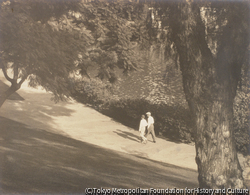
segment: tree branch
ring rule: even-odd
[[[18,65],[16,64],[14,64],[14,69],[13,67],[14,71],[14,76],[13,78],[16,82],[18,78]]]
[[[3,64],[2,69],[2,71],[5,77],[9,82],[13,83],[15,81],[9,77],[6,70],[5,66]]]
[[[27,79],[28,75],[24,75],[26,76],[22,77],[21,81],[17,84],[20,86],[21,86],[26,79]]]

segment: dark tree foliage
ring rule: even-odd
[[[2,4],[7,5],[9,1],[10,3],[8,9],[9,9],[13,12],[17,12],[22,13],[28,16],[34,20],[35,21],[39,21],[43,23],[45,23],[52,17],[59,19],[62,15],[66,13],[70,10],[77,10],[79,6],[80,0],[54,0],[50,1],[46,0],[27,0],[23,1],[17,0],[12,0],[8,1],[3,1],[4,3]]]
[[[111,82],[117,81],[117,77],[115,69],[118,68],[123,69],[124,73],[127,73],[132,70],[137,70],[140,65],[143,57],[139,55],[138,51],[142,41],[145,40],[141,37],[145,32],[145,27],[144,23],[146,22],[147,14],[147,7],[144,5],[132,2],[122,1],[94,1],[92,2],[82,4],[79,13],[82,15],[75,22],[79,25],[84,25],[89,30],[90,30],[95,40],[95,46],[88,50],[88,53],[83,54],[83,58],[79,64],[80,72],[86,75],[88,67],[95,66],[99,69],[97,77],[103,79],[107,79]]]
[[[67,25],[68,21],[67,17],[68,11],[75,3],[56,2],[52,3],[48,1],[5,1],[1,3],[0,20],[0,40],[1,62],[0,66],[7,80],[11,82],[11,87],[5,92],[0,95],[0,105],[2,105],[6,98],[21,87],[21,84],[28,78],[31,86],[41,85],[47,90],[52,91],[55,95],[56,99],[61,99],[66,96],[70,95],[68,80],[70,72],[75,69],[74,62],[77,58],[78,53],[85,50],[91,43],[91,38],[87,36],[88,32],[78,29],[73,25]],[[54,20],[58,21],[56,26],[50,25]],[[61,6],[66,8],[61,10]],[[10,76],[11,71],[14,74]]]

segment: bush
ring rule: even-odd
[[[91,79],[83,78],[83,79],[76,81],[75,84],[74,88],[73,97],[78,101],[82,103],[91,105],[95,107],[97,107],[101,105],[105,102],[107,102],[110,97],[112,90],[112,84],[103,82],[99,79]]]

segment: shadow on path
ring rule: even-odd
[[[4,103],[0,110],[0,114],[3,113],[3,115],[7,117],[23,123],[25,123],[37,128],[48,129],[51,131],[58,133],[64,133],[62,132],[58,132],[57,128],[55,128],[54,117],[63,116],[70,117],[75,110],[67,108],[66,106],[73,103],[69,102],[60,102],[56,104],[55,102],[51,100],[51,96],[47,93],[30,93],[23,91],[19,92],[25,99],[25,101],[9,101]]]
[[[139,135],[137,136],[132,133],[125,131],[119,130],[121,129],[116,129],[116,131],[113,131],[113,132],[122,137],[126,139],[129,139],[133,141],[138,142],[140,141],[140,139]]]
[[[133,188],[137,187],[146,188],[163,188],[172,187],[183,188],[188,187],[192,188],[198,186],[197,179],[197,172],[192,170],[186,169],[163,163],[154,162],[122,153],[116,152],[76,140],[40,129],[31,129],[21,123],[13,121],[0,116],[0,188],[1,194],[6,193],[19,193],[23,194],[32,193],[83,193],[86,187],[102,187],[109,188],[113,187],[120,188]]]

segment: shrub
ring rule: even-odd
[[[85,104],[89,104],[95,107],[97,107],[101,105],[105,102],[107,102],[111,94],[112,90],[112,84],[103,82],[99,79],[92,79],[82,78],[82,79],[75,82],[73,97],[78,101]]]

